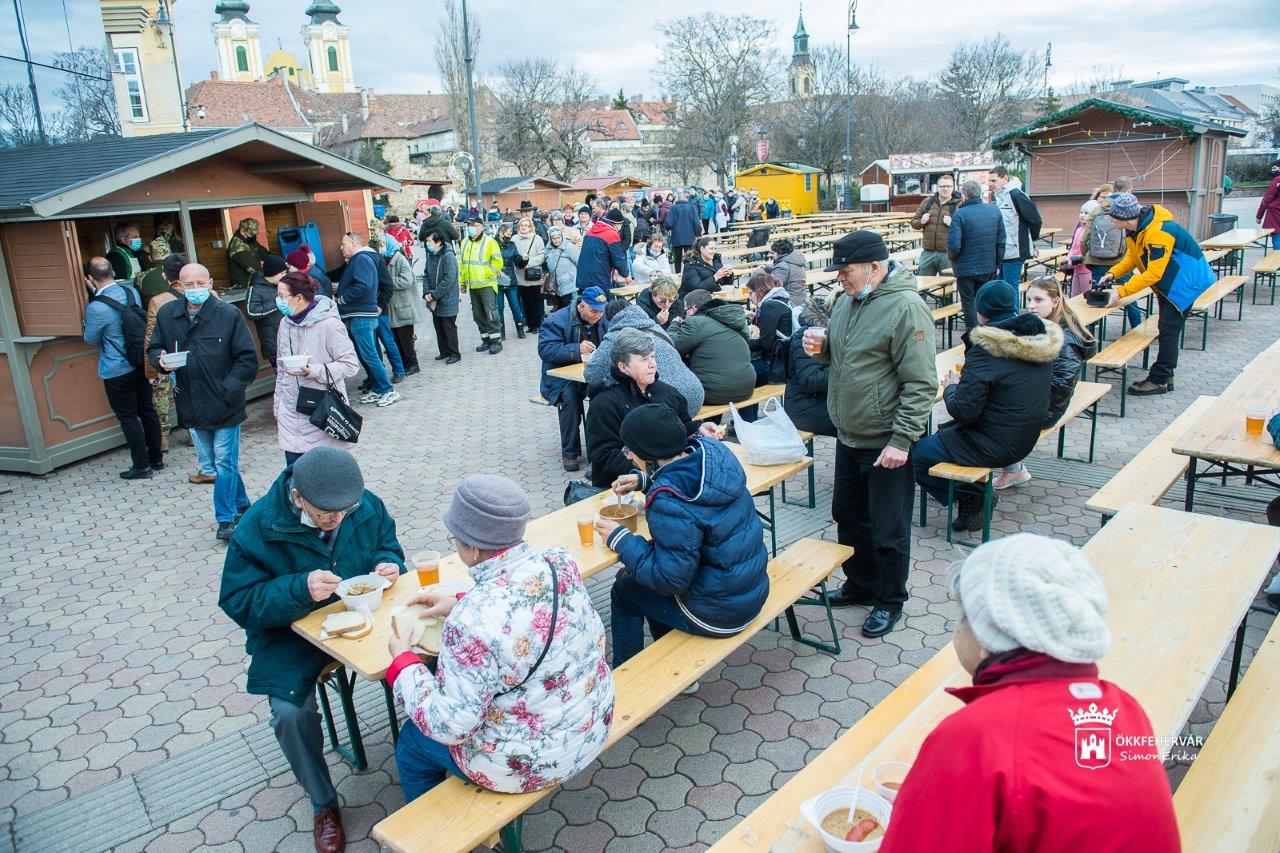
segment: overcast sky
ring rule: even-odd
[[[1019,48],[1041,50],[1053,42],[1051,81],[1059,90],[1088,77],[1095,66],[1116,68],[1137,81],[1166,75],[1185,77],[1195,85],[1280,84],[1280,19],[1275,0],[1162,0],[1155,4],[1061,0],[967,0],[867,0],[859,4],[853,60],[875,64],[889,72],[928,75],[941,69],[955,41],[979,39],[1000,30]],[[683,0],[469,0],[470,15],[479,19],[483,34],[477,61],[481,73],[493,73],[505,59],[542,54],[585,67],[599,80],[602,92],[660,94],[648,71],[660,60],[658,23],[671,17],[708,11],[741,12],[772,20],[777,27],[777,48],[789,55],[799,4],[785,0],[740,0],[713,2]],[[383,92],[441,92],[432,52],[440,9],[436,1],[340,0],[342,22],[349,26],[357,84]],[[184,0],[175,4],[184,77],[189,82],[206,78],[217,65],[211,30],[213,0]],[[250,18],[261,25],[264,60],[280,40],[305,63],[301,34],[307,0],[251,0]],[[803,6],[811,45],[843,41],[848,4],[842,0],[808,0]]]

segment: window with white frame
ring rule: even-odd
[[[124,79],[128,100],[131,119],[136,122],[145,122],[149,121],[137,48],[120,48],[114,50],[114,73],[121,75]]]

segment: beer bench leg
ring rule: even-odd
[[[1238,681],[1245,638],[1248,610],[1238,626],[1235,638],[1233,655],[1227,688],[1227,699],[1230,700],[1236,688]]]
[[[503,827],[499,833],[501,853],[518,853],[522,848],[522,815]]]
[[[398,718],[395,707],[394,696],[391,687],[384,678],[381,682],[384,694],[384,698],[385,702],[393,740],[393,744],[398,742],[399,729]]]
[[[318,681],[316,687],[329,737],[331,747],[358,771],[363,771],[368,767],[358,720],[354,704],[354,686],[356,677],[354,673],[347,673],[346,667],[338,667],[327,676]],[[344,713],[350,746],[344,746],[339,741],[328,695],[328,685],[335,681],[340,702]]]
[[[785,611],[789,629],[793,639],[798,642],[836,655],[840,654],[841,648],[838,630],[830,603],[826,580],[824,579],[817,588],[818,598],[801,598],[791,607]],[[831,632],[832,640],[831,644],[816,640],[803,637],[800,632],[794,609],[795,605],[822,605],[825,609],[829,628]]]
[[[763,525],[768,529],[771,541],[771,556],[777,556],[776,514],[775,491],[774,487],[770,487],[768,491],[769,506],[769,510],[768,514],[762,513],[759,509],[755,509],[756,513],[761,520]]]
[[[808,497],[807,502],[788,501],[787,496],[786,480],[781,485],[782,499],[783,503],[795,506],[806,506],[811,509],[816,508],[815,480],[815,465],[810,465],[807,472],[808,480]],[[813,460],[815,451],[812,437],[806,444],[808,455]]]

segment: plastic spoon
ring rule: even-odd
[[[854,794],[849,809],[848,820],[851,825],[854,825],[856,817],[856,811],[862,782],[864,777],[866,764],[863,763],[859,765],[857,779],[855,783]]]

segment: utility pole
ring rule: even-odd
[[[18,30],[18,34],[28,75],[28,82],[31,96],[36,127],[41,144],[48,144],[40,107],[38,91],[34,75],[34,71],[27,39],[25,22],[20,0],[14,0],[14,7]]]
[[[849,18],[846,33],[846,74],[847,102],[845,144],[844,209],[852,211],[853,207],[852,176],[851,133],[853,110],[853,92],[851,66],[851,39],[853,32],[859,28],[856,22],[856,14],[857,0],[851,0],[849,7]]]
[[[467,88],[472,157],[472,170],[477,210],[482,210],[480,150],[474,92],[473,76],[474,58],[472,50],[469,27],[467,0],[462,0],[464,51],[464,59],[467,77]]]

